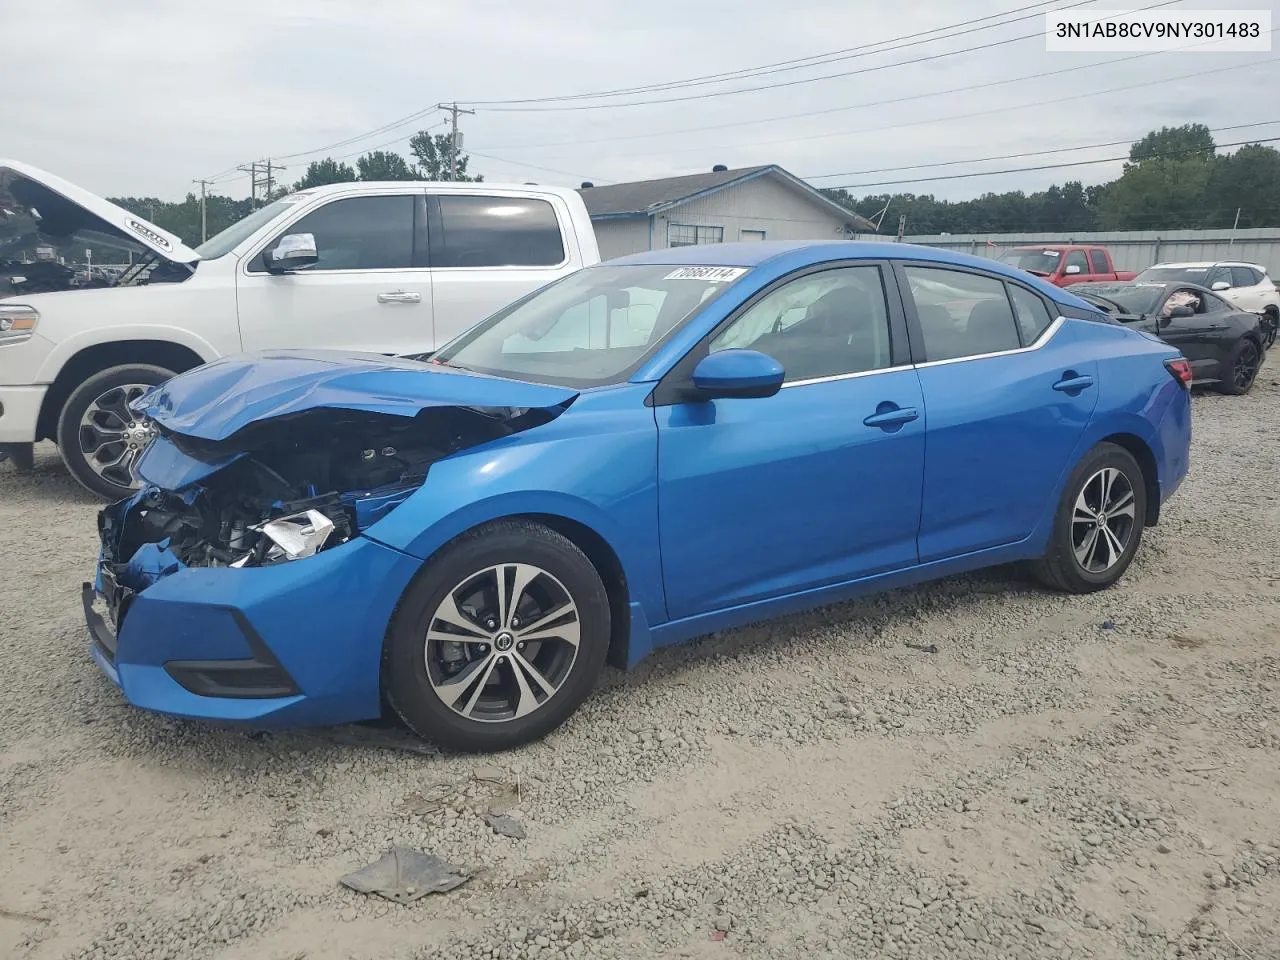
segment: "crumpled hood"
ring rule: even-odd
[[[176,376],[134,402],[133,408],[173,433],[210,441],[223,441],[250,424],[321,407],[413,417],[425,408],[446,406],[480,408],[548,408],[567,403],[578,395],[568,388],[503,379],[395,357],[336,351],[288,351],[265,352],[228,357]]]

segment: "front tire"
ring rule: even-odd
[[[1263,358],[1262,349],[1256,341],[1249,337],[1244,337],[1235,345],[1227,359],[1223,362],[1221,376],[1216,388],[1223,394],[1237,396],[1247,394],[1253,386]]]
[[[541,738],[564,722],[589,694],[606,659],[611,627],[608,595],[596,569],[577,546],[560,534],[532,521],[512,520],[493,523],[468,533],[444,548],[408,587],[389,628],[383,659],[383,685],[391,707],[417,735],[451,749],[472,752],[501,751]]]
[[[144,364],[126,364],[108,368],[93,375],[71,393],[62,408],[57,427],[57,441],[61,455],[70,473],[84,487],[101,498],[114,501],[128,496],[142,484],[135,470],[137,461],[154,435],[153,425],[129,411],[128,405],[153,387],[173,377],[174,372],[162,367]]]
[[[1082,594],[1108,588],[1118,581],[1133,560],[1141,541],[1147,513],[1145,478],[1136,460],[1127,450],[1115,444],[1102,443],[1090,450],[1071,473],[1055,516],[1052,535],[1047,553],[1032,565],[1033,573],[1047,586],[1064,592]]]

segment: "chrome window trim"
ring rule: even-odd
[[[900,365],[815,378],[811,378],[783,383],[781,389],[860,378],[881,374],[904,371],[912,369],[912,364]]]
[[[918,369],[1004,356],[1008,356],[1032,352],[1040,349],[1050,341],[1067,321],[1065,316],[1059,315],[1033,344],[1012,349],[938,360],[925,361],[915,365]]]

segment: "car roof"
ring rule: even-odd
[[[1252,262],[1224,260],[1219,261],[1173,262],[1164,262],[1155,264],[1146,269],[1167,268],[1181,269],[1194,268],[1207,268],[1217,266],[1235,266],[1250,267],[1265,271],[1261,265]]]
[[[918,260],[976,269],[1010,278],[1032,287],[1056,302],[1079,307],[1084,302],[1067,291],[1030,274],[994,260],[936,247],[885,241],[757,241],[675,247],[632,254],[606,261],[611,265],[732,266],[754,268],[767,264],[797,269],[809,265],[843,260],[876,259]]]
[[[578,196],[578,192],[572,188],[539,185],[534,183],[447,181],[350,181],[311,187],[289,194],[291,198],[303,197],[322,197],[354,190],[374,192],[393,191],[403,191],[407,189],[429,189],[434,193],[456,193],[460,194],[489,193],[542,194],[566,197],[571,195]]]

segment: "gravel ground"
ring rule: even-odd
[[[43,447],[31,477],[0,465],[0,676],[0,956],[19,958],[216,958],[226,960],[595,957],[967,957],[1280,958],[1280,729],[1274,716],[1280,685],[1280,492],[1280,386],[1267,370],[1249,398],[1196,397],[1193,472],[1119,587],[1085,599],[1046,594],[1008,570],[955,579],[728,633],[658,655],[628,678],[612,672],[578,716],[545,743],[481,759],[412,751],[393,728],[254,735],[150,716],[128,708],[87,657],[77,593],[94,554],[94,507]],[[344,889],[337,878],[381,856],[393,842],[434,852],[475,872],[467,885],[404,907]],[[482,817],[497,812],[522,823],[524,839],[496,835]],[[936,643],[935,655],[905,645]]]

